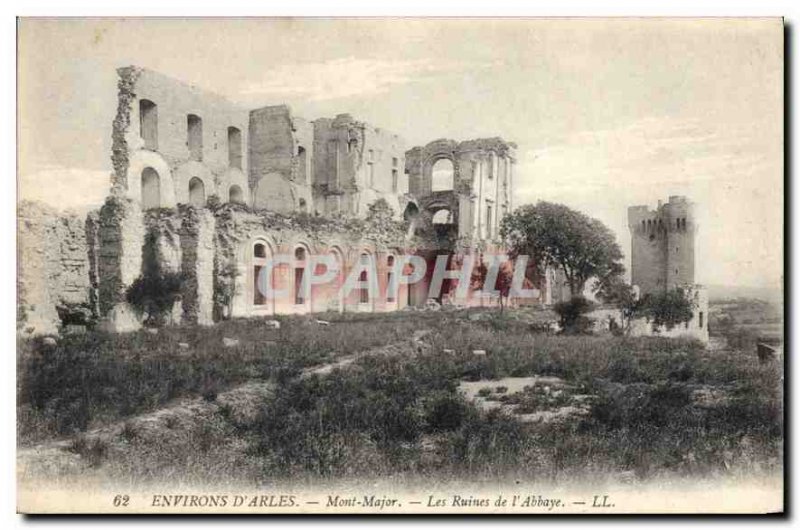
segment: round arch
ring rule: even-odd
[[[243,171],[238,168],[232,167],[228,168],[220,180],[220,191],[221,199],[231,202],[238,202],[242,204],[250,204],[251,199],[249,185],[247,177]],[[235,186],[241,191],[241,198],[237,201],[231,200],[231,191]]]
[[[431,192],[444,191],[450,191],[454,189],[455,185],[455,165],[453,161],[450,157],[440,157],[431,165],[430,172]]]
[[[145,150],[137,150],[131,155],[127,172],[127,185],[126,196],[137,203],[142,205],[142,180],[143,174],[147,168],[157,173],[159,185],[157,207],[170,208],[176,206],[173,176],[168,164],[157,152]]]
[[[206,202],[206,197],[205,186],[202,180],[197,177],[192,177],[188,183],[189,193],[189,204],[196,207],[201,208],[205,206]]]
[[[191,160],[182,164],[175,169],[174,178],[176,189],[176,199],[178,203],[198,205],[194,201],[198,198],[192,195],[192,182],[196,193],[198,189],[196,179],[202,182],[203,193],[206,198],[216,193],[216,188],[213,175],[206,165],[195,160]]]

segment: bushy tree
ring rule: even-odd
[[[525,205],[503,218],[500,234],[509,245],[512,255],[528,255],[541,266],[551,266],[559,268],[564,272],[572,297],[580,296],[586,283],[591,278],[596,278],[599,290],[625,272],[622,264],[623,254],[612,232],[600,221],[561,204],[541,201],[534,205]]]
[[[645,295],[637,304],[634,311],[636,316],[644,316],[649,318],[655,326],[664,326],[669,330],[679,324],[687,322],[692,319],[695,306],[694,302],[688,297],[683,289],[677,288],[660,293]]]

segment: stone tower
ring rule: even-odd
[[[695,282],[695,240],[697,225],[694,215],[694,203],[682,196],[670,196],[666,205],[660,201],[656,210],[651,210],[646,206],[631,206],[628,210],[628,223],[632,238],[631,271],[632,284],[638,286],[641,294],[653,293],[673,289],[680,286],[693,286]]]

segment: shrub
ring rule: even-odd
[[[424,418],[428,432],[445,431],[455,430],[461,426],[468,414],[468,405],[461,397],[447,391],[439,391],[430,396],[425,403],[425,409]]]
[[[583,315],[592,310],[594,306],[592,302],[581,296],[577,296],[570,299],[569,301],[557,303],[554,307],[555,312],[559,315],[560,322],[563,332],[571,334],[578,334],[590,332],[592,320]]]
[[[126,300],[140,316],[144,316],[147,324],[159,326],[163,324],[167,316],[180,296],[182,277],[181,273],[167,272],[159,270],[152,270],[137,278],[126,291]]]

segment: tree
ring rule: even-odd
[[[681,323],[687,322],[692,319],[695,306],[694,302],[687,297],[685,292],[681,287],[661,293],[645,295],[638,303],[635,308],[635,314],[638,316],[645,316],[652,320],[654,327],[664,326],[669,330]]]
[[[512,256],[527,255],[541,265],[558,267],[564,272],[572,298],[581,295],[586,282],[591,278],[597,278],[597,289],[619,278],[624,271],[622,264],[623,254],[612,232],[600,221],[560,204],[541,201],[534,205],[525,205],[504,217],[501,226],[501,235],[509,245]]]

